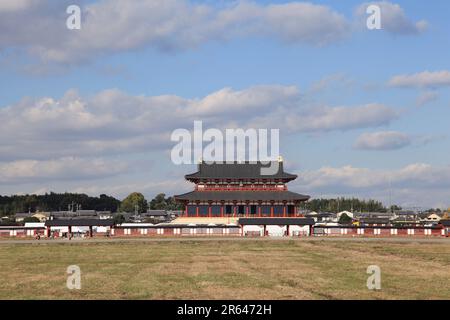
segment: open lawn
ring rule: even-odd
[[[335,241],[216,241],[194,241],[130,242],[106,242],[98,243],[86,241],[69,243],[0,244],[0,299],[402,299],[450,299],[450,243],[383,242]],[[66,286],[66,270],[69,265],[79,265],[82,273],[82,290],[69,290]],[[369,265],[378,265],[381,269],[381,281],[382,289],[378,291],[368,290],[366,284],[368,276],[365,271]]]

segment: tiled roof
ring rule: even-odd
[[[440,222],[442,225],[446,227],[450,227],[450,220],[446,220],[448,219],[444,220],[440,220]]]
[[[115,222],[111,219],[55,219],[53,220],[48,220],[45,222],[45,226],[113,226]]]
[[[309,196],[296,193],[288,191],[194,191],[175,196],[175,200],[203,201],[272,201],[305,201],[309,199]]]
[[[309,218],[241,218],[238,220],[238,224],[243,225],[314,225],[315,223],[313,219]]]
[[[196,172],[185,176],[186,179],[195,181],[201,179],[279,179],[286,180],[288,181],[296,179],[297,175],[284,172],[283,167],[283,162],[277,162],[272,162],[267,164],[259,162],[244,162],[240,163],[236,162],[230,163],[215,163],[209,164],[202,162],[199,166],[199,170]],[[274,175],[270,175],[262,174],[264,169],[268,170],[271,166],[278,169]]]

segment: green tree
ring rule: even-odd
[[[167,203],[165,197],[166,196],[165,193],[159,193],[159,194],[155,196],[155,198],[151,200],[150,205],[150,209],[155,210],[163,210],[167,209]]]
[[[304,208],[308,210],[320,212],[319,211],[333,212],[335,213],[347,210],[345,211],[374,212],[386,212],[388,208],[385,208],[381,202],[374,200],[362,200],[354,198],[339,198],[335,199],[313,199],[304,204]]]
[[[183,208],[184,207],[182,203],[177,203],[174,198],[175,197],[168,197],[167,199],[165,193],[161,193],[157,195],[156,194],[155,198],[150,201],[150,206],[149,204],[150,209],[155,210],[182,210]]]
[[[113,221],[115,225],[122,224],[124,221],[125,223],[125,217],[121,214],[115,214],[113,218]]]
[[[98,197],[92,197],[85,194],[65,193],[60,193],[60,194],[51,192],[43,195],[22,195],[0,196],[0,216],[9,216],[19,212],[53,211],[66,210],[68,209],[69,205],[74,204],[84,209],[88,209],[100,211],[107,211],[116,212],[120,204],[119,200],[103,194]]]
[[[121,204],[120,208],[122,212],[133,212],[137,211],[139,213],[146,212],[147,210],[147,201],[144,196],[143,194],[137,192],[133,192],[124,199]]]
[[[392,205],[390,209],[391,212],[399,211],[403,209],[401,207],[396,205]]]
[[[343,213],[340,217],[339,221],[337,222],[340,224],[350,224],[352,222],[352,218],[347,215],[348,214]]]

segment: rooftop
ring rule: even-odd
[[[313,219],[311,218],[241,218],[238,220],[238,224],[243,225],[314,225],[315,223]]]
[[[450,219],[446,219],[444,220],[440,220],[440,224],[441,224],[445,227],[450,227]]]
[[[290,181],[296,179],[297,175],[284,172],[283,167],[283,161],[276,161],[265,163],[259,161],[257,162],[250,162],[241,162],[225,163],[227,162],[209,164],[204,162],[200,163],[198,167],[198,171],[194,173],[185,176],[186,179],[195,182],[201,180],[207,180],[216,179],[220,180],[227,179],[237,179],[242,180],[249,179],[253,179],[257,180],[262,179],[280,179],[286,181]],[[275,174],[265,174],[265,171],[270,171],[270,167],[277,168]]]
[[[289,191],[193,191],[187,193],[175,196],[175,200],[204,201],[306,201],[311,197],[304,195]]]
[[[113,226],[115,222],[111,219],[62,219],[58,219],[56,220],[48,220],[45,222],[45,226]]]

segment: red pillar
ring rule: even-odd
[[[212,215],[212,209],[210,204],[209,203],[208,210],[208,216],[211,217]]]
[[[200,206],[196,205],[196,217],[200,216],[199,215],[199,207]]]
[[[286,206],[287,205],[283,204],[283,217],[286,217]]]
[[[270,211],[270,216],[273,217],[274,213],[274,209],[273,204],[271,204]]]
[[[222,204],[220,210],[220,216],[223,217],[224,215],[224,204]]]
[[[186,204],[185,207],[185,215],[187,218],[188,214],[188,204]]]
[[[261,204],[258,204],[257,210],[259,218],[260,216],[261,218]]]

